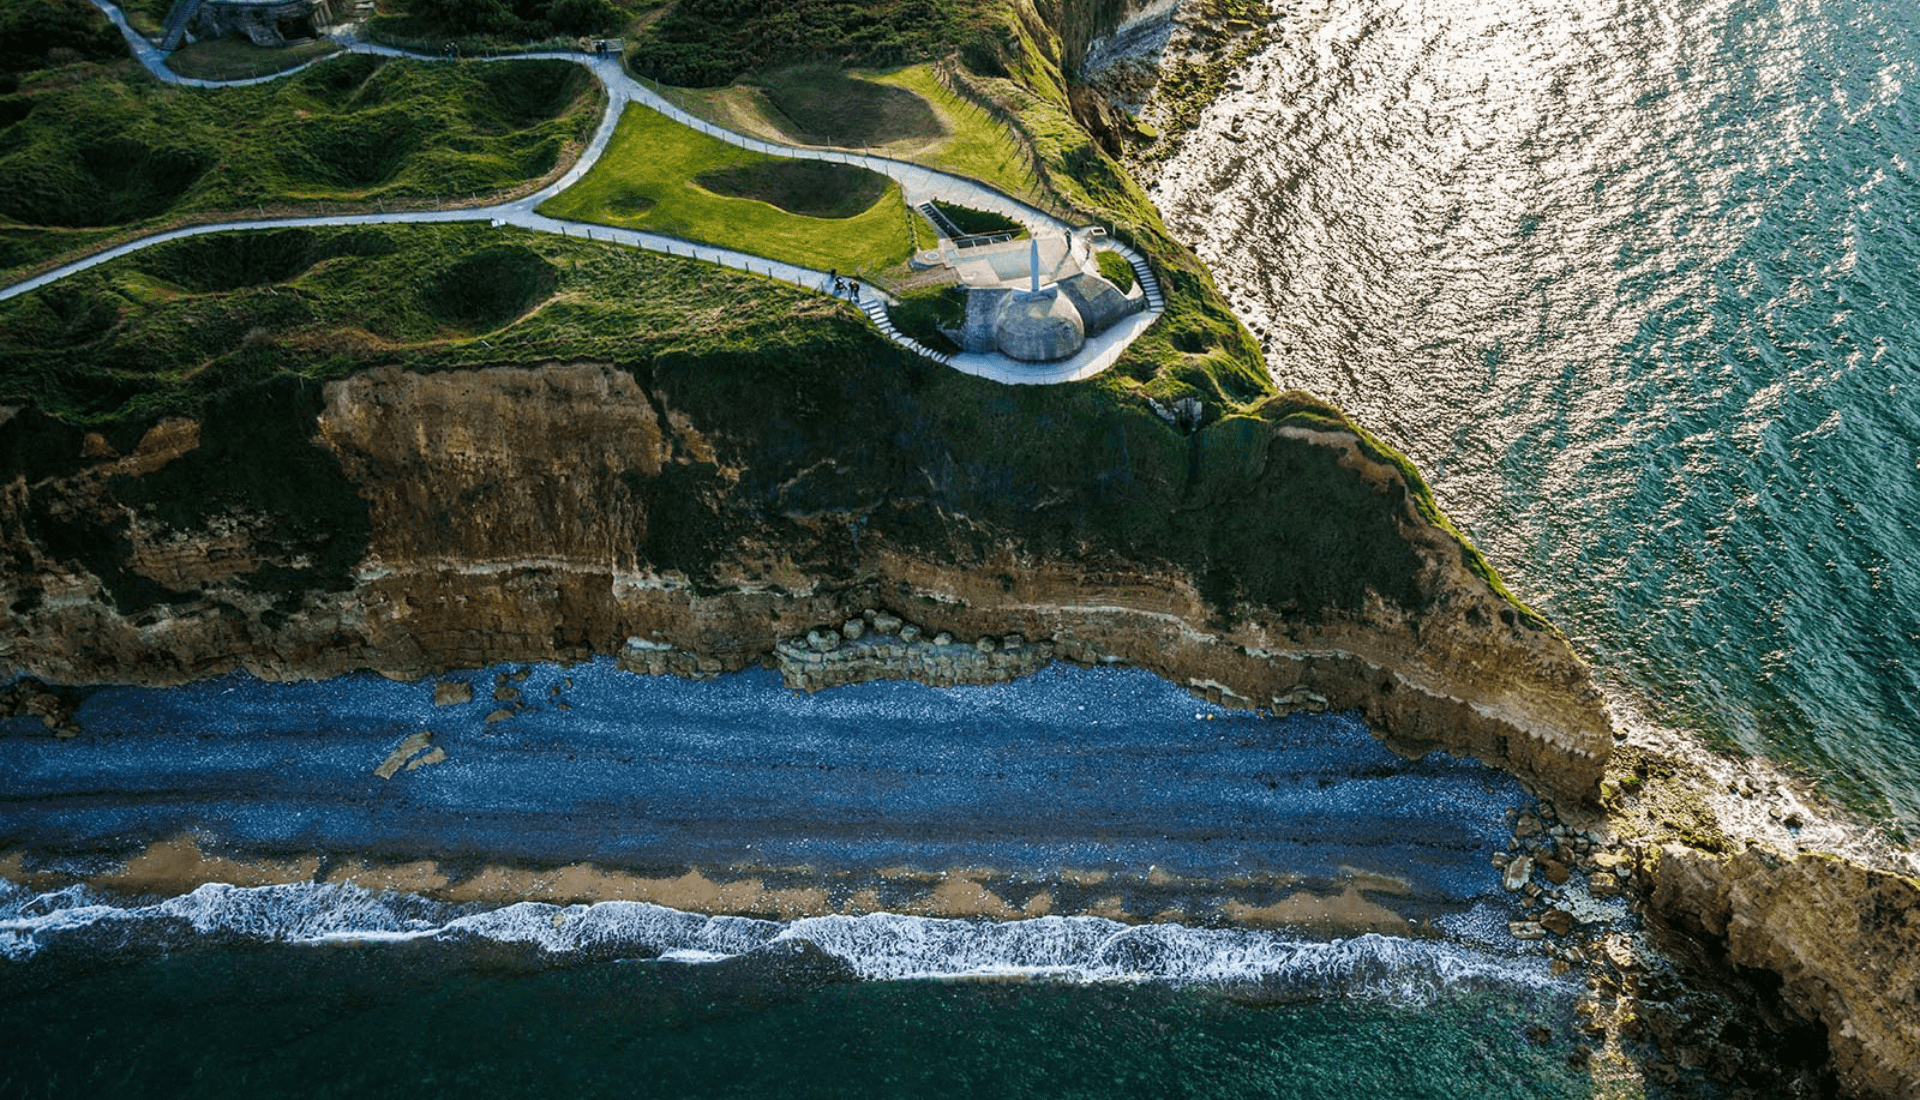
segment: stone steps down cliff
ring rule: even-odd
[[[1125,259],[1133,269],[1137,281],[1145,295],[1148,311],[1162,314],[1165,310],[1165,297],[1156,277],[1144,257],[1126,246],[1115,243],[1110,243],[1104,246],[1110,248]]]
[[[184,42],[188,26],[202,4],[202,0],[177,0],[169,16],[160,46],[162,50],[170,51],[177,50]]]
[[[936,363],[945,366],[952,366],[953,360],[951,356],[935,350],[899,332],[891,320],[885,302],[863,295],[859,302],[860,307],[884,336],[892,342]]]
[[[941,237],[948,240],[958,249],[966,249],[1014,240],[1017,234],[1011,231],[1006,231],[976,234],[966,234],[933,202],[924,202],[916,208],[933,226]]]

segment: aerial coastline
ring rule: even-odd
[[[1028,155],[1053,228],[1095,218],[1157,275],[1168,301],[1095,376],[1067,386],[1009,386],[955,372],[820,290],[818,270],[781,288],[675,256],[604,260],[604,240],[526,243],[510,258],[475,226],[384,227],[375,253],[422,260],[486,254],[533,289],[502,307],[348,339],[238,334],[181,348],[216,373],[125,379],[106,397],[64,376],[51,392],[18,347],[0,406],[10,634],[0,641],[10,735],[98,737],[86,708],[114,693],[201,682],[239,670],[265,681],[325,680],[373,671],[424,697],[438,678],[501,666],[502,725],[520,712],[509,667],[539,665],[542,684],[573,666],[708,679],[766,665],[806,692],[881,679],[996,684],[1054,663],[1143,668],[1244,722],[1280,722],[1289,714],[1354,714],[1408,760],[1441,750],[1511,772],[1552,816],[1497,815],[1507,894],[1537,896],[1549,862],[1561,876],[1517,923],[1557,911],[1565,876],[1617,885],[1655,930],[1700,950],[1681,969],[1761,1017],[1810,1015],[1826,1033],[1838,1086],[1850,1096],[1905,1096],[1920,1058],[1900,995],[1920,895],[1912,859],[1761,761],[1731,761],[1620,719],[1569,642],[1514,595],[1444,516],[1413,465],[1317,397],[1274,392],[1253,336],[1099,142],[1118,106],[1091,109],[1061,75],[1124,14],[1118,4],[1065,4],[1043,36],[1025,22],[999,73],[974,71]],[[80,882],[128,896],[185,893],[201,883],[346,882],[469,903],[640,899],[682,910],[790,918],[883,911],[1014,920],[1067,910],[1132,922],[1168,915],[1256,927],[1281,894],[1203,902],[1134,868],[1139,903],[1101,910],[1102,889],[1073,892],[1005,868],[915,870],[913,898],[864,879],[831,900],[791,862],[643,874],[553,850],[544,863],[262,856],[169,831],[107,868],[58,868],[43,844],[0,852],[0,877],[38,889]],[[699,312],[650,346],[582,336],[594,282],[637,277],[655,302],[682,286],[758,308]],[[1352,934],[1410,922],[1391,902],[1392,881],[1329,873],[1264,923]],[[74,279],[62,302],[129,286],[165,309],[198,259],[168,246]],[[329,264],[364,245],[322,231],[283,270],[267,255],[244,309],[309,276],[333,294]],[[1866,904],[1901,916],[1854,930],[1786,918]],[[52,311],[44,292],[14,316],[22,334]],[[529,208],[586,172],[591,153],[530,199]],[[1777,973],[1776,989],[1744,980],[1728,963]],[[344,303],[372,303],[386,288],[348,287]],[[1605,949],[1588,943],[1574,963],[1603,968]],[[619,111],[603,104],[602,147]],[[125,354],[93,347],[98,366]]]

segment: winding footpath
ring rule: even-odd
[[[910,207],[932,200],[997,213],[1017,220],[1034,233],[1068,233],[1075,227],[973,180],[890,158],[769,143],[717,127],[683,110],[626,74],[621,58],[566,52],[539,52],[479,60],[558,60],[585,66],[607,91],[607,109],[586,148],[560,179],[526,197],[494,205],[458,209],[250,219],[193,226],[141,238],[0,289],[0,301],[26,293],[127,254],[178,239],[212,233],[308,227],[476,222],[590,239],[719,265],[831,295],[831,274],[735,250],[642,231],[558,219],[538,213],[537,207],[584,178],[605,152],[627,106],[636,104],[732,145],[771,156],[860,166],[891,178],[900,185]],[[1131,266],[1148,307],[1092,338],[1077,356],[1053,363],[1024,363],[999,354],[943,354],[900,334],[888,319],[885,296],[868,288],[857,303],[887,339],[922,356],[965,373],[1009,384],[1061,383],[1088,378],[1107,370],[1164,309],[1164,298],[1151,268],[1138,253],[1106,237],[1087,237],[1090,246],[1119,253]],[[118,27],[135,57],[158,79],[176,85],[213,88],[260,84],[298,73],[322,59],[264,77],[222,82],[180,76],[166,65],[166,55],[132,27],[111,0],[92,0]],[[345,47],[348,52],[419,61],[444,60],[356,40]]]

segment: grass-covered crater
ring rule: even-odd
[[[580,182],[541,205],[541,212],[557,218],[644,230],[824,270],[883,270],[902,263],[913,252],[908,214],[898,185],[862,169],[858,175],[821,172],[820,167],[743,149],[668,119],[656,111],[638,105],[627,108],[604,155]],[[851,182],[859,191],[835,197],[828,189],[836,182]]]
[[[888,191],[892,183],[884,176],[860,167],[828,162],[800,160],[774,160],[707,170],[693,177],[695,184],[719,196],[761,201],[792,214],[821,219],[843,219],[855,217],[873,207]]]
[[[226,212],[257,218],[264,208],[296,213],[304,208],[460,199],[520,188],[557,170],[569,148],[581,146],[597,118],[600,88],[579,66],[554,60],[445,65],[346,54],[269,84],[213,90],[160,84],[130,62],[105,65],[72,63],[26,75],[0,111],[0,272],[28,267],[86,249],[114,232],[152,228]]]

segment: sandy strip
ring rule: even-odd
[[[207,883],[259,886],[310,882],[353,883],[374,891],[408,893],[446,902],[504,905],[527,900],[571,905],[616,900],[648,902],[687,912],[779,919],[888,912],[933,917],[1009,920],[1047,916],[1093,915],[1128,923],[1167,921],[1260,928],[1288,928],[1335,936],[1371,931],[1419,935],[1425,923],[1408,912],[1422,908],[1404,880],[1350,870],[1334,883],[1303,883],[1276,876],[1210,880],[1178,877],[1155,869],[1142,876],[1071,868],[1044,875],[1004,872],[981,865],[934,870],[895,866],[864,872],[821,872],[805,867],[688,868],[678,873],[653,875],[581,862],[546,868],[493,864],[453,867],[431,860],[384,862],[360,858],[324,861],[319,855],[260,857],[214,850],[190,834],[153,843],[110,869],[88,873],[48,870],[35,853],[0,852],[0,877],[42,892],[80,883],[118,898],[183,895]]]

